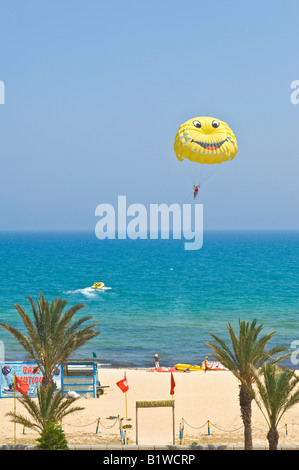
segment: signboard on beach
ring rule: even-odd
[[[41,384],[43,377],[41,372],[34,363],[17,363],[10,362],[5,363],[0,363],[1,370],[0,379],[0,398],[10,398],[14,397],[14,374],[20,379],[25,381],[29,385],[29,389],[27,393],[29,396],[33,397],[37,396],[37,387]],[[56,389],[61,388],[61,366],[55,368],[53,379],[56,385]],[[17,396],[22,396],[19,392],[15,392]]]
[[[172,409],[172,416],[173,438],[173,445],[175,445],[175,416],[174,412],[175,406],[175,400],[156,400],[154,401],[136,401],[136,445],[138,445],[138,410],[141,408],[167,407],[171,407]]]
[[[174,406],[175,401],[173,400],[161,400],[157,401],[136,401],[136,408],[142,408],[161,407],[174,407],[175,405]]]

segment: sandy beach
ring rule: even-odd
[[[129,387],[127,394],[127,418],[125,396],[115,383],[124,378],[124,369],[99,369],[99,377],[102,385],[109,386],[99,398],[79,398],[78,403],[86,409],[65,418],[62,425],[70,445],[81,444],[89,445],[104,444],[121,445],[119,418],[120,416],[129,444],[136,444],[136,401],[171,400],[170,385],[171,374],[167,372],[159,372],[143,369],[127,369],[126,374]],[[180,445],[179,432],[181,423],[184,419],[184,444],[243,444],[243,429],[240,413],[238,397],[238,383],[229,371],[193,371],[191,372],[174,372],[175,385],[175,444]],[[172,408],[148,408],[138,410],[138,445],[165,445],[172,444]],[[279,427],[281,445],[299,445],[299,404],[289,412],[285,414]],[[14,436],[14,425],[5,414],[13,409],[13,398],[0,399],[0,444],[13,444]],[[254,402],[252,421],[254,445],[267,445],[267,424],[262,414]],[[38,433],[27,428],[23,434],[23,428],[17,424],[17,444],[34,444]],[[24,413],[24,407],[17,401],[17,411]],[[208,421],[210,421],[210,436],[208,432]],[[287,424],[288,435],[286,433],[285,424]]]

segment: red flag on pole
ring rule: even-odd
[[[174,389],[176,385],[173,374],[171,371],[171,386],[170,393],[173,397],[174,391]]]
[[[26,381],[21,379],[16,376],[15,377],[15,382],[16,390],[20,392],[22,395],[26,395],[29,389],[29,385]]]
[[[129,386],[126,378],[126,374],[124,377],[125,378],[115,384],[121,389],[123,393],[127,392],[129,390]]]

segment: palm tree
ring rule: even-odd
[[[288,350],[281,345],[268,350],[265,349],[275,333],[273,332],[259,338],[263,325],[257,326],[257,321],[255,318],[251,323],[239,320],[239,334],[237,337],[230,323],[227,324],[231,344],[231,348],[222,340],[213,334],[209,334],[215,339],[216,343],[206,342],[214,352],[212,355],[234,374],[240,383],[239,388],[239,398],[241,415],[244,426],[244,446],[245,450],[252,450],[253,446],[252,441],[252,430],[251,423],[253,394],[252,396],[252,387],[255,377],[254,373],[255,369],[261,367],[268,359],[276,363],[289,354],[273,359],[275,355]]]
[[[51,426],[56,425],[66,416],[77,411],[85,410],[84,408],[76,406],[70,406],[78,399],[63,395],[62,389],[55,392],[55,386],[51,384],[47,388],[41,386],[37,387],[37,404],[29,395],[25,395],[17,400],[24,405],[29,415],[29,417],[24,416],[24,415],[12,412],[6,414],[11,417],[11,421],[22,425],[28,428],[38,430],[41,434],[46,430],[51,428]]]
[[[256,402],[263,414],[269,427],[269,431],[267,437],[269,444],[269,450],[277,450],[279,435],[277,428],[280,421],[285,412],[299,402],[299,391],[298,387],[299,379],[296,375],[296,371],[282,368],[272,364],[265,364],[260,373],[255,375],[255,380],[259,394],[259,399],[255,393],[254,396]]]
[[[101,323],[94,323],[82,328],[80,327],[94,317],[90,316],[85,316],[76,321],[73,321],[76,313],[86,305],[78,304],[63,312],[68,301],[58,298],[54,299],[51,304],[46,301],[41,291],[37,306],[32,299],[28,296],[32,309],[34,320],[32,321],[29,316],[21,306],[17,304],[15,306],[24,324],[27,334],[24,334],[15,328],[5,323],[0,323],[0,326],[13,335],[34,361],[40,369],[43,375],[43,380],[42,385],[46,387],[53,382],[53,372],[56,366],[66,361],[69,356],[80,347],[99,334],[101,333],[92,329]]]

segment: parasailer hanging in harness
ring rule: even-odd
[[[197,197],[200,186],[201,185],[194,185],[193,188],[193,196],[195,200]]]

